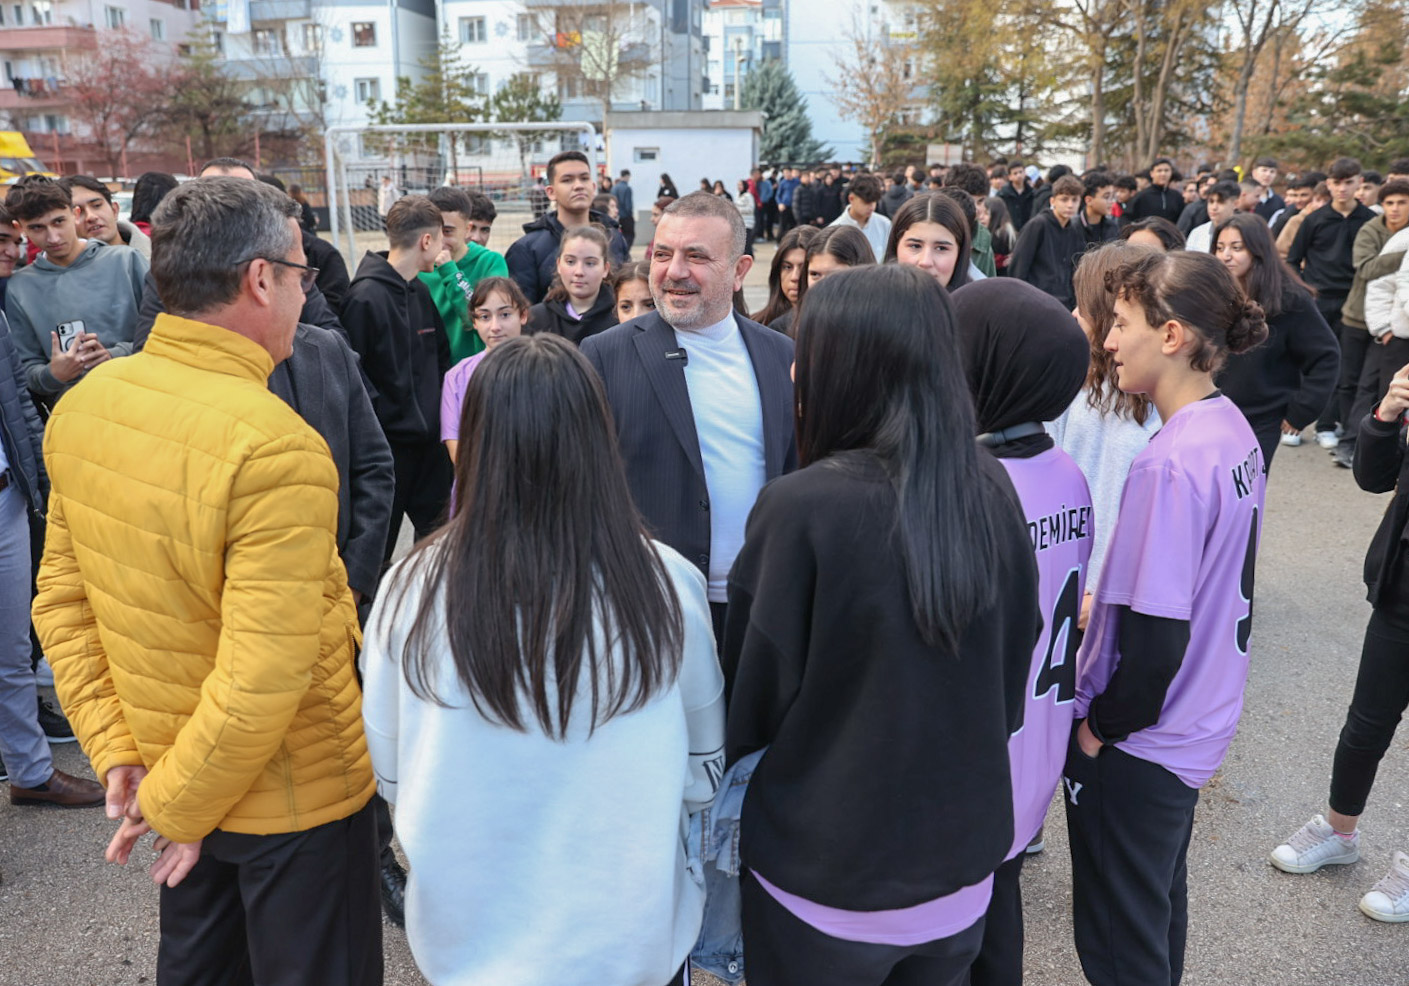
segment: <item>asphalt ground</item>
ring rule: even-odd
[[[1257,576],[1252,666],[1240,732],[1218,777],[1202,792],[1189,857],[1191,923],[1186,984],[1398,986],[1409,981],[1409,928],[1370,922],[1355,909],[1358,898],[1384,873],[1395,848],[1409,849],[1409,756],[1401,733],[1385,760],[1362,824],[1362,862],[1300,877],[1271,869],[1266,854],[1325,804],[1332,754],[1352,687],[1368,608],[1361,579],[1362,555],[1389,497],[1359,492],[1348,471],[1332,467],[1326,453],[1309,442],[1301,448],[1282,448],[1275,457]],[[155,982],[158,894],[136,861],[125,868],[104,863],[102,852],[114,828],[101,811],[14,807],[0,800],[0,986],[112,986]],[[1070,937],[1070,874],[1062,810],[1058,803],[1048,821],[1046,852],[1029,860],[1023,875],[1027,926],[1026,981],[1037,986],[1083,983]],[[401,930],[385,925],[386,983],[392,986],[422,984]],[[92,775],[76,743],[53,747],[57,767],[76,774]],[[696,984],[714,982],[697,973]]]

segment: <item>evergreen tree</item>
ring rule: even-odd
[[[555,93],[544,94],[541,86],[531,73],[521,72],[511,76],[493,96],[490,103],[493,120],[497,123],[529,123],[552,122],[561,119],[562,105]],[[530,150],[545,138],[542,132],[502,131],[493,134],[497,138],[513,142],[519,154],[522,174],[527,175],[527,156]]]
[[[740,106],[745,109],[760,109],[766,113],[759,153],[761,161],[771,163],[793,162],[801,164],[825,161],[833,155],[833,150],[814,139],[806,100],[800,93],[788,69],[778,60],[770,59],[763,62],[746,77],[740,91]]]

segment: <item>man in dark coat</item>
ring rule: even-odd
[[[753,263],[744,253],[744,228],[737,209],[729,200],[698,191],[677,201],[666,210],[656,232],[650,280],[656,311],[584,340],[582,350],[604,380],[633,497],[652,534],[681,553],[705,574],[717,639],[722,639],[727,574],[743,541],[744,523],[763,484],[796,466],[790,339],[734,313],[732,298]]]

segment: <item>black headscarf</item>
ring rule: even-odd
[[[1056,299],[1026,282],[1005,277],[980,280],[953,291],[952,298],[968,382],[973,397],[979,433],[988,435],[1030,423],[1043,423],[1059,417],[1080,391],[1086,379],[1090,357],[1089,342],[1071,313]],[[1044,432],[998,442],[992,450],[999,457],[1029,457],[1052,447],[1052,440]]]

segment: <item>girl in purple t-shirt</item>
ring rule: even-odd
[[[1076,718],[1063,776],[1072,856],[1075,941],[1084,972],[1094,986],[1181,981],[1187,921],[1187,851],[1199,789],[1218,769],[1236,730],[1247,672],[1255,563],[1265,491],[1265,470],[1257,440],[1239,409],[1216,389],[1212,378],[1229,354],[1243,352],[1267,338],[1262,308],[1247,299],[1229,272],[1209,253],[1139,253],[1109,273],[1116,319],[1105,341],[1122,391],[1148,395],[1164,425],[1132,463],[1078,663]]]
[[[522,290],[515,281],[506,277],[491,277],[480,280],[476,285],[469,302],[469,311],[473,326],[487,346],[485,350],[461,361],[448,371],[443,380],[441,410],[441,436],[453,464],[456,458],[465,392],[471,375],[486,356],[505,340],[519,336],[528,322],[530,306]]]

